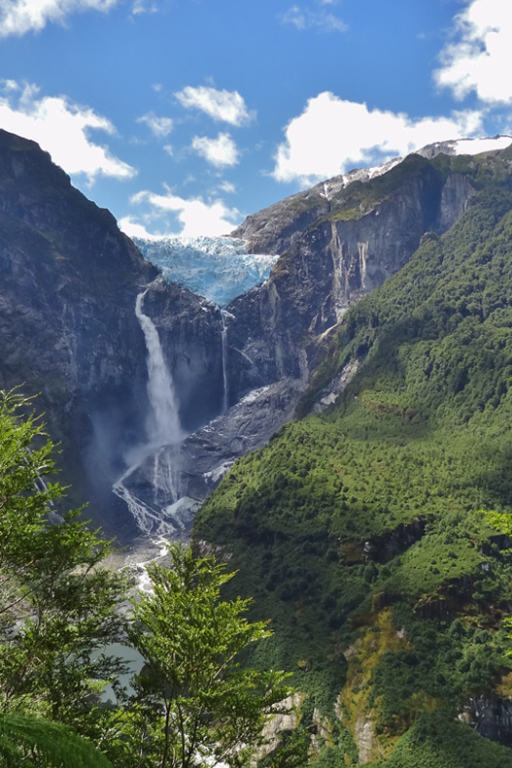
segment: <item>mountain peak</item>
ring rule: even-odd
[[[450,155],[475,155],[491,151],[500,151],[509,147],[512,143],[512,136],[506,135],[497,135],[494,137],[470,138],[465,138],[441,142],[437,142],[427,145],[421,149],[415,152],[430,160],[440,153]]]

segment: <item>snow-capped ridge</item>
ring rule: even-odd
[[[166,282],[174,282],[224,308],[234,299],[262,283],[268,278],[271,268],[278,258],[277,254],[259,254],[249,253],[244,238],[231,236],[217,237],[202,236],[193,238],[176,235],[171,237],[145,239],[133,238],[144,257],[159,269]],[[499,135],[494,137],[464,138],[432,143],[414,152],[430,160],[442,152],[448,155],[476,155],[484,152],[504,150],[512,144],[512,136]],[[367,182],[390,171],[403,161],[405,157],[397,157],[381,164],[365,168],[354,169],[346,173],[321,182],[312,188],[288,199],[305,198],[315,194],[329,201],[355,181]]]
[[[486,152],[504,150],[512,144],[512,136],[498,135],[494,137],[464,138],[432,143],[410,154],[418,154],[428,159],[432,159],[442,153],[449,155],[475,155]],[[321,182],[312,189],[317,190],[320,195],[330,201],[334,197],[343,189],[355,181],[365,182],[386,173],[403,161],[406,156],[400,156],[378,165],[365,168],[354,169],[346,173]]]
[[[495,137],[465,138],[433,143],[425,146],[415,152],[430,160],[440,153],[448,155],[475,155],[491,151],[500,151],[509,147],[512,143],[512,136],[502,135],[496,135]]]
[[[402,162],[403,157],[397,157],[382,164],[365,168],[354,169],[342,175],[334,177],[317,185],[313,189],[320,191],[320,195],[329,201],[350,184],[356,181],[366,182],[378,176],[383,175]]]

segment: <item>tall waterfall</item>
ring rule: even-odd
[[[163,536],[173,533],[174,526],[165,520],[165,509],[161,511],[158,499],[160,492],[175,503],[179,497],[173,464],[168,453],[163,450],[163,446],[175,445],[182,441],[185,436],[181,428],[172,377],[165,363],[158,332],[152,320],[143,313],[143,302],[148,288],[136,297],[135,313],[143,331],[147,350],[148,383],[147,388],[151,410],[147,425],[148,443],[142,446],[134,452],[135,460],[113,486],[114,493],[125,501],[140,530],[145,534],[156,533]],[[148,463],[152,458],[153,464],[151,479],[153,502],[136,497],[126,486],[125,481],[138,470],[145,472]]]
[[[224,414],[228,408],[228,388],[227,365],[227,317],[228,313],[223,310],[221,310],[222,325],[221,340],[222,363],[223,385],[223,397],[221,414]]]
[[[234,321],[236,319],[234,315],[224,309],[220,309],[222,322],[221,337],[222,371],[223,381],[223,394],[221,414],[223,414],[228,410],[229,400],[229,391],[228,370],[227,366],[228,362],[228,320]]]
[[[172,377],[166,366],[157,330],[151,319],[143,313],[142,308],[147,289],[136,297],[135,314],[139,321],[144,334],[148,353],[147,357],[148,377],[148,395],[152,410],[148,423],[148,435],[151,445],[156,448],[165,444],[179,442],[183,437],[178,415],[178,409],[175,396]]]

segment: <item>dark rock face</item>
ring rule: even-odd
[[[462,713],[458,716],[460,720],[465,722],[476,730],[483,736],[493,741],[497,741],[512,747],[512,702],[509,698],[503,699],[496,696],[482,696],[472,697],[466,702]]]
[[[234,301],[228,309],[236,319],[230,327],[229,342],[233,355],[230,371],[230,389],[233,400],[251,388],[261,386],[285,376],[307,379],[311,371],[317,339],[340,321],[348,308],[403,267],[417,248],[424,232],[431,231],[441,234],[451,227],[464,210],[474,190],[464,176],[451,175],[445,182],[428,161],[413,155],[399,166],[391,169],[388,174],[401,173],[404,179],[392,192],[362,215],[352,210],[347,218],[339,199],[321,195],[321,185],[279,203],[249,218],[232,235],[248,238],[250,252],[272,252],[285,248],[266,283]],[[339,190],[342,183],[334,178],[326,189]],[[409,174],[404,173],[404,163],[409,163]]]
[[[61,443],[62,482],[72,484],[71,503],[91,502],[89,513],[110,532],[128,540],[134,533],[134,524],[123,503],[111,494],[112,484],[125,469],[124,452],[143,442],[148,411],[146,349],[144,336],[135,314],[136,296],[151,282],[145,302],[159,327],[169,365],[174,371],[183,413],[181,419],[188,429],[195,429],[220,412],[222,380],[220,348],[222,322],[219,310],[180,288],[166,286],[128,238],[119,231],[114,216],[92,203],[71,186],[69,179],[36,144],[0,130],[0,387],[6,390],[19,385],[26,395],[41,394],[35,401],[36,411],[44,413],[52,439]]]
[[[132,311],[139,286],[156,277],[154,270],[144,263],[133,243],[120,232],[112,215],[96,206],[71,186],[69,179],[36,144],[1,131],[0,136],[0,382],[3,389],[20,386],[26,394],[42,393],[35,403],[36,411],[44,411],[53,438],[62,442],[66,482],[73,481],[77,497],[89,496],[94,484],[101,490],[121,459],[114,446],[133,444],[143,424],[142,415],[146,406],[144,338]]]

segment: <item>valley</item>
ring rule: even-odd
[[[512,147],[502,138],[473,146],[450,141],[388,164],[330,179],[255,214],[226,238],[205,242],[132,242],[118,228],[114,218],[81,195],[36,144],[0,130],[0,384],[3,390],[22,387],[60,445],[59,466],[72,503],[89,502],[87,514],[133,556],[159,552],[162,539],[191,539],[196,554],[216,553],[236,575],[223,587],[226,597],[253,598],[250,619],[270,622],[274,633],[242,658],[257,669],[285,669],[302,700],[296,728],[308,742],[301,760],[323,768],[364,764],[382,768],[512,766],[512,675],[509,618],[512,614],[512,486],[510,464],[512,445]]]

